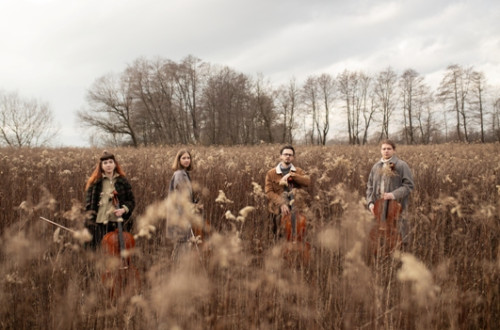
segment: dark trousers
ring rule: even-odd
[[[272,230],[273,237],[275,240],[281,238],[283,235],[282,230],[280,230],[281,222],[281,214],[276,215],[276,214],[271,213],[270,216],[271,220]]]

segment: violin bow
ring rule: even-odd
[[[59,224],[55,222],[41,216],[39,218],[58,227],[70,232],[74,234],[76,233],[76,231]]]

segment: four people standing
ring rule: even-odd
[[[99,245],[103,236],[116,228],[116,222],[119,218],[123,218],[125,231],[131,229],[130,217],[135,207],[135,202],[131,187],[114,155],[104,151],[94,171],[88,180],[85,188],[86,192],[86,211],[93,211],[91,217],[86,225],[93,237],[89,245],[94,248]],[[382,198],[387,200],[394,199],[401,203],[404,211],[407,207],[409,194],[413,189],[414,185],[411,171],[407,163],[397,157],[395,144],[388,139],[381,142],[381,152],[382,158],[372,167],[367,184],[367,206],[373,214],[375,200]],[[295,154],[294,146],[286,145],[280,151],[280,161],[278,165],[267,172],[265,179],[265,191],[268,201],[268,209],[273,222],[273,232],[276,236],[281,217],[289,214],[293,203],[292,189],[308,187],[310,183],[310,177],[301,169],[293,165]],[[192,158],[190,152],[184,149],[178,152],[172,166],[174,172],[169,185],[169,193],[181,193],[191,203],[196,203],[189,174],[193,167]],[[408,226],[404,217],[399,222],[399,229],[404,243],[408,239]],[[180,231],[176,228],[178,241],[187,241],[191,236],[191,226]],[[119,205],[113,205],[113,194],[118,196]]]

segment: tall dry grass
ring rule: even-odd
[[[204,207],[203,218],[211,221],[211,235],[198,247],[172,257],[175,244],[166,236],[165,220],[200,222],[202,218],[195,215],[177,217],[183,201],[165,200],[171,175],[170,165],[178,147],[113,150],[131,182],[136,197],[135,230],[137,247],[132,256],[133,263],[140,271],[142,284],[139,294],[107,300],[107,289],[101,280],[101,275],[109,261],[109,257],[83,249],[83,187],[102,150],[87,149],[0,149],[0,231],[2,235],[0,258],[0,327],[6,329],[318,329],[496,329],[500,327],[499,271],[500,167],[499,145],[399,146],[398,153],[412,168],[416,186],[411,198],[408,217],[412,231],[409,248],[388,258],[369,258],[366,252],[367,235],[374,221],[363,206],[368,172],[379,156],[378,147],[298,147],[296,163],[312,176],[312,184],[300,197],[308,222],[307,238],[312,246],[310,263],[283,258],[284,241],[273,242],[263,189],[265,173],[278,162],[279,146],[270,145],[251,147],[193,147],[196,168],[192,176]],[[49,217],[76,231],[76,236],[38,220],[39,216]]]

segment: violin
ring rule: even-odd
[[[102,250],[105,254],[116,258],[120,258],[117,268],[106,270],[101,279],[104,284],[108,287],[110,298],[116,298],[127,292],[130,293],[138,292],[140,288],[140,279],[138,270],[132,265],[130,256],[125,252],[132,250],[135,246],[135,240],[132,234],[123,230],[123,219],[119,218],[117,224],[117,229],[106,234],[101,241],[101,246]],[[116,190],[113,193],[113,204],[117,210],[120,208]]]
[[[402,210],[401,204],[395,200],[390,200],[378,199],[374,205],[374,213],[376,218],[376,222],[369,234],[371,251],[372,251],[374,255],[379,255],[386,256],[392,253],[396,248],[400,246],[402,240],[399,232],[397,226]]]

